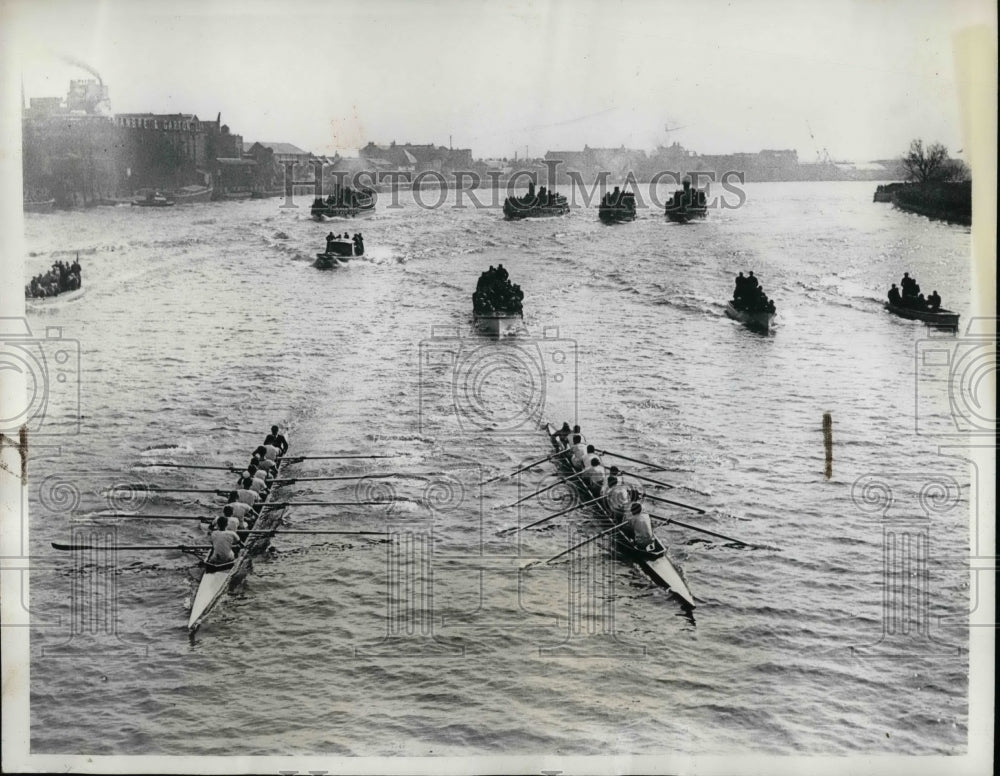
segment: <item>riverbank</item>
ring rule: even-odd
[[[909,184],[897,183],[878,186],[874,196],[874,202],[891,202],[900,209],[933,219],[967,226],[971,224],[972,211],[971,181],[921,184],[913,183]]]

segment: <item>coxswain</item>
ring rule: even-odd
[[[591,458],[589,467],[584,470],[581,477],[584,482],[595,497],[600,495],[605,483],[606,473],[605,468],[602,466],[599,458],[595,456]]]
[[[901,297],[900,292],[896,284],[892,284],[892,286],[888,293],[888,299],[889,303],[897,306],[901,304]]]
[[[630,513],[629,522],[632,531],[634,544],[637,548],[652,551],[655,547],[651,523],[649,516],[643,512],[642,504],[634,500],[629,508]]]
[[[288,448],[288,443],[285,437],[280,432],[278,425],[272,425],[270,435],[273,440],[273,444],[279,448],[279,455],[284,456]]]
[[[215,529],[211,532],[209,537],[212,543],[212,550],[206,560],[206,564],[219,566],[231,563],[235,560],[235,555],[242,545],[238,533],[228,530],[228,518],[223,515],[218,518],[215,525]]]

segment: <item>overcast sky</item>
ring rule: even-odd
[[[697,2],[447,2],[266,2],[148,2],[4,2],[5,25],[14,22],[26,96],[64,96],[70,79],[88,75],[65,58],[86,63],[102,74],[115,112],[187,112],[222,120],[247,140],[286,141],[319,154],[360,147],[370,140],[446,144],[472,148],[474,156],[542,155],[546,150],[619,145],[648,149],[675,141],[704,154],[791,147],[809,162],[824,148],[836,159],[865,160],[898,156],[914,137],[942,141],[953,153],[963,147],[955,72],[954,34],[964,25],[983,20],[995,25],[993,4],[984,0],[865,0]]]

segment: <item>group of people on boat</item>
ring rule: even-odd
[[[520,286],[510,282],[508,270],[500,263],[496,268],[492,266],[480,275],[473,298],[474,314],[487,315],[497,313],[522,314],[522,306],[524,294]]]
[[[326,253],[329,254],[341,255],[341,251],[336,250],[335,245],[338,241],[351,241],[353,244],[353,256],[360,256],[364,254],[364,243],[362,233],[355,233],[352,237],[347,231],[343,235],[335,234],[331,231],[326,238]]]
[[[280,461],[287,451],[288,443],[278,426],[274,425],[262,444],[255,449],[247,466],[238,476],[235,488],[229,491],[221,490],[216,492],[229,498],[221,513],[209,526],[209,535],[212,549],[205,561],[207,566],[226,566],[234,562],[237,554],[260,516],[263,505],[272,486]]]
[[[324,208],[349,208],[366,207],[371,199],[370,195],[363,192],[357,191],[349,186],[343,186],[335,185],[333,192],[325,198],[318,197],[314,200],[313,207]]]
[[[682,189],[676,190],[668,200],[666,205],[667,211],[684,210],[692,208],[700,210],[707,207],[707,192],[703,189],[696,189],[692,188],[690,179],[685,179],[682,185]]]
[[[541,186],[536,193],[534,181],[529,181],[527,194],[521,197],[508,196],[504,202],[503,209],[506,216],[514,213],[523,214],[535,208],[543,208],[556,207],[568,209],[567,200],[565,196]]]
[[[40,298],[56,296],[64,292],[76,290],[82,286],[81,267],[77,258],[71,263],[56,261],[50,270],[35,276],[25,287],[25,294],[27,298]]]
[[[629,210],[634,212],[636,208],[636,201],[634,192],[622,192],[619,186],[615,186],[613,191],[605,193],[601,200],[600,205],[601,208],[616,208]]]
[[[658,549],[649,515],[642,510],[644,494],[641,488],[616,466],[605,467],[594,446],[586,442],[579,425],[570,426],[567,421],[554,435],[578,477],[595,500],[601,500],[617,524],[623,524],[623,532],[638,550],[652,552]]]
[[[930,296],[926,297],[920,291],[920,287],[915,278],[911,278],[908,272],[905,272],[899,284],[902,291],[894,283],[888,293],[888,302],[894,306],[933,312],[940,310],[941,298],[935,289]]]
[[[768,298],[758,280],[754,275],[753,271],[749,271],[746,277],[742,271],[735,277],[735,288],[732,303],[736,309],[746,312],[765,312],[773,314],[777,311],[773,301]]]

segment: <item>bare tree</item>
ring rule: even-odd
[[[921,183],[925,183],[944,180],[950,170],[946,163],[949,159],[947,150],[941,143],[933,143],[925,149],[921,139],[916,139],[911,142],[909,151],[902,159],[903,165],[907,172],[908,179]]]

